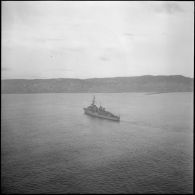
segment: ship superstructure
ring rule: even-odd
[[[120,116],[115,115],[110,112],[106,111],[106,109],[100,105],[99,107],[96,106],[95,101],[95,97],[94,95],[91,105],[85,108],[84,109],[85,114],[95,117],[107,119],[116,121],[120,121]]]

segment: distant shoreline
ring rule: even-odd
[[[156,92],[152,93],[142,92],[104,92],[106,93],[102,92],[62,92],[50,93],[52,92],[44,93],[1,93],[1,95],[33,95],[38,94],[36,95],[41,94],[130,94],[128,93],[136,94],[151,95],[165,94],[178,93],[193,93],[193,91],[188,91],[186,92]]]
[[[193,91],[188,91],[184,92],[186,91],[181,92],[177,91],[179,92],[159,92],[147,93],[144,95],[152,95],[166,93],[193,93]]]
[[[144,75],[146,76],[124,77],[103,78],[83,79],[70,79],[66,78],[62,79],[33,79],[29,80],[27,79],[21,79],[1,80],[1,94],[20,94],[43,93],[130,93],[128,92],[155,94],[159,93],[182,92],[193,92],[193,78],[186,77],[179,75],[164,76],[160,76]]]
[[[57,78],[59,77],[51,78],[19,78],[5,79],[1,79],[1,81],[16,80],[26,80],[30,81],[35,80],[61,80],[65,79],[78,80],[85,80],[100,79],[112,79],[119,78],[117,79],[124,78],[131,78],[146,77],[183,77],[187,78],[194,79],[194,77],[179,75],[141,75],[139,76],[122,76],[106,77],[98,77],[82,78],[66,77],[62,78],[62,77]]]

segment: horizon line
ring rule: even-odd
[[[123,78],[138,77],[150,76],[154,77],[161,76],[180,76],[193,79],[194,77],[187,76],[176,74],[175,75],[173,74],[169,75],[145,75],[129,76],[120,76],[104,77],[92,77],[84,78],[68,77],[59,77],[43,78],[18,78],[0,79],[3,80],[42,80],[57,79],[75,79],[80,80],[95,79],[100,79],[115,78]]]

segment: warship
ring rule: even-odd
[[[93,117],[97,117],[99,118],[111,120],[116,121],[120,121],[120,116],[115,115],[110,112],[106,111],[106,109],[100,105],[98,108],[95,104],[95,97],[94,95],[91,105],[85,108],[82,109],[84,109],[84,113]]]

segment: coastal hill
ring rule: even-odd
[[[1,81],[1,93],[7,93],[11,94],[11,93],[15,94],[19,93],[91,93],[89,92],[98,93],[109,93],[132,92],[150,92],[154,93],[173,92],[193,92],[193,78],[185,77],[180,75],[164,76],[156,76],[146,75],[144,76],[122,77],[102,78],[80,79],[65,78],[51,79],[31,79],[33,80],[25,79],[9,79]]]

